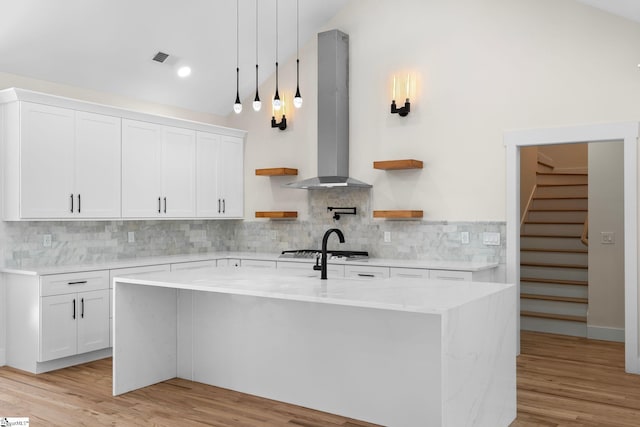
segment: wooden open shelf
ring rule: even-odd
[[[399,219],[414,219],[423,217],[423,210],[376,210],[372,212],[374,218]]]
[[[411,159],[406,159],[404,160],[399,160],[377,161],[373,162],[373,169],[389,170],[412,169],[423,169],[423,162],[419,160]]]
[[[297,211],[255,211],[255,217],[258,218],[284,219],[289,219],[298,217]]]
[[[298,175],[298,169],[281,167],[279,168],[274,168],[256,169],[254,173],[258,176],[293,176]]]

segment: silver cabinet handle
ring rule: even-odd
[[[221,199],[218,199],[218,213],[221,213]]]
[[[358,273],[358,276],[361,277],[370,277],[372,278],[376,276],[373,274]]]
[[[78,213],[81,213],[81,196],[82,195],[78,194]]]
[[[71,203],[70,212],[73,213],[74,211],[74,197],[72,193],[70,196]]]
[[[72,318],[75,319],[76,319],[76,300],[74,297],[73,302],[73,309]]]
[[[158,197],[158,213],[161,213],[161,197]]]
[[[222,199],[222,204],[223,202],[222,207],[223,205],[222,213],[225,213],[226,211],[226,199]]]
[[[167,199],[168,198],[164,197],[164,212],[166,215],[167,211]]]
[[[81,318],[84,318],[84,298],[81,298]]]
[[[68,285],[74,285],[85,284],[88,282],[85,280],[81,281],[78,281],[68,282]]]

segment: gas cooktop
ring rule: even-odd
[[[363,259],[368,259],[368,251],[355,251],[333,250],[327,250],[327,255],[329,259],[342,259],[346,260]],[[279,258],[314,259],[321,256],[321,250],[302,249],[304,250],[292,250],[282,251],[281,255],[279,255]]]

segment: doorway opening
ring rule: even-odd
[[[560,144],[623,142],[623,174],[624,220],[623,232],[624,236],[624,320],[625,368],[627,372],[640,374],[640,355],[638,346],[639,338],[637,256],[638,235],[637,178],[637,141],[639,133],[639,124],[635,122],[625,123],[577,126],[573,127],[513,131],[505,133],[505,143],[507,150],[507,282],[516,284],[519,296],[521,295],[520,254],[521,193],[520,188],[521,151],[524,147]],[[518,344],[519,342],[520,319],[518,317]],[[520,297],[516,304],[520,312]]]

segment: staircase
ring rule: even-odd
[[[521,304],[521,329],[527,330],[586,337],[587,333],[588,285],[588,248],[585,244],[588,200],[588,173],[564,173],[554,172],[552,165],[539,158],[535,187],[521,225],[521,260],[520,264]]]

